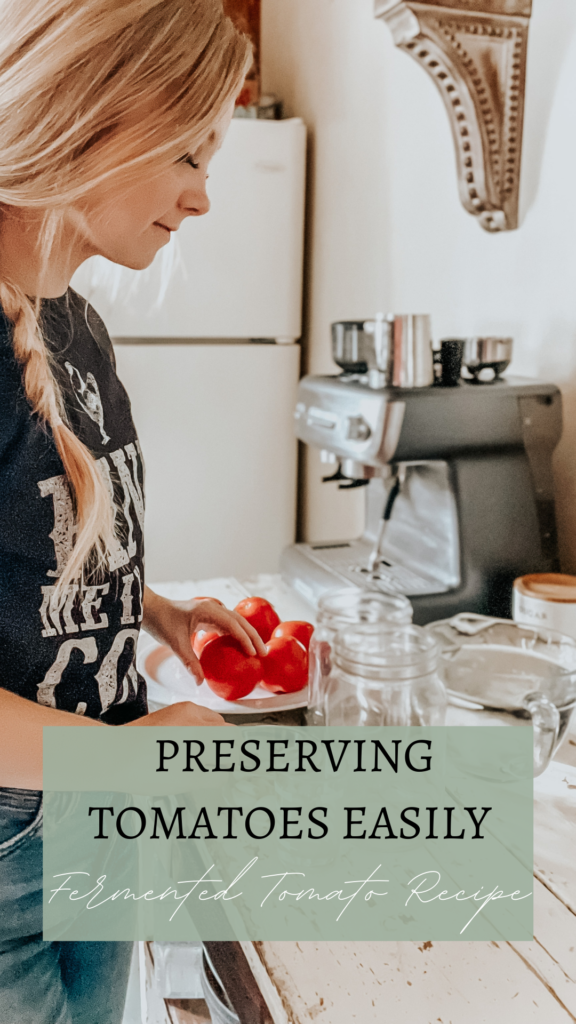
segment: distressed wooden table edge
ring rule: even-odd
[[[488,1020],[521,1024],[542,1019],[542,1001],[547,1002],[546,1015],[548,1021],[576,1021],[576,869],[571,851],[576,849],[576,768],[554,761],[545,774],[535,784],[535,937],[533,942],[477,943],[437,944],[452,947],[450,967],[435,965],[443,972],[449,989],[452,974],[458,974],[473,945],[481,967],[487,967],[496,986],[516,977],[530,979],[535,1014],[530,1018],[522,1008],[518,1017],[509,1009],[504,1017],[494,1016],[487,1007],[488,1016],[472,1017],[468,1009],[458,1018],[447,1001],[442,1008],[443,1018],[455,1024],[468,1024]],[[425,952],[419,943],[288,943],[256,942],[242,944],[248,961],[275,1024],[337,1024],[345,1018],[333,1014],[320,993],[314,1005],[300,1005],[299,980],[291,971],[286,950],[298,949],[309,959],[321,955],[320,944],[325,948],[324,966],[339,946],[348,957],[354,945],[364,952],[371,947],[402,947]],[[441,1014],[438,1005],[427,1005],[425,1000],[419,1010],[435,1022]],[[489,946],[501,950],[498,969],[506,979],[494,975],[494,961],[489,963]],[[416,1019],[399,1011],[399,1015],[388,1016],[389,1024],[404,1024]],[[381,980],[374,975],[374,995],[389,1002]],[[434,969],[434,958],[423,959],[422,964]],[[375,997],[372,1002],[377,1015],[383,1008]],[[351,981],[350,973],[342,969],[342,978]],[[565,831],[558,835],[558,823]],[[358,984],[366,988],[363,977]]]

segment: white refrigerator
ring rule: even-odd
[[[114,341],[119,375],[130,396],[146,467],[146,570],[149,581],[224,576],[246,578],[257,573],[278,572],[281,549],[293,541],[295,532],[297,456],[293,419],[300,355],[306,130],[300,118],[281,121],[233,120],[223,147],[211,163],[209,189],[212,207],[204,218],[189,218],[147,271],[138,272],[116,267],[99,258],[86,262],[74,277],[71,285],[91,302],[103,318]]]

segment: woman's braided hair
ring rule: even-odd
[[[224,15],[220,0],[0,0],[0,219],[10,215],[10,207],[37,208],[43,217],[42,246],[45,267],[66,208],[89,194],[94,187],[119,176],[129,182],[134,171],[178,157],[201,146],[213,124],[239,91],[251,58],[250,44]],[[11,280],[0,280],[0,303],[13,328],[13,349],[22,369],[25,392],[33,414],[53,433],[75,505],[76,527],[74,548],[56,589],[62,591],[91,559],[101,565],[113,538],[114,517],[106,484],[91,453],[67,426],[64,406],[40,327],[40,299],[31,299]],[[131,115],[145,101],[145,112],[137,123]]]

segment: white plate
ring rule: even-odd
[[[137,668],[146,680],[149,697],[155,703],[165,706],[183,700],[188,700],[222,714],[259,714],[280,710],[292,710],[307,707],[307,688],[295,693],[273,694],[258,684],[249,696],[235,701],[226,701],[215,694],[205,681],[198,687],[194,678],[176,656],[171,654],[144,632],[142,636],[143,643],[138,645]],[[158,665],[157,660],[160,656],[163,649],[166,657]],[[151,661],[154,666],[150,672],[147,668]],[[158,650],[157,659],[150,657]],[[145,637],[152,643],[145,644]]]

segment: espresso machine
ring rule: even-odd
[[[363,488],[366,500],[365,530],[359,539],[292,544],[283,554],[282,573],[287,582],[314,604],[326,589],[348,585],[406,594],[413,606],[415,623],[422,624],[466,611],[510,618],[513,579],[523,574],[559,570],[551,457],[562,432],[561,392],[553,383],[500,375],[510,360],[511,339],[469,339],[458,342],[470,368],[470,380],[465,380],[449,365],[446,382],[436,380],[429,317],[377,317],[373,320],[333,324],[333,353],[342,371],[339,375],[306,376],[300,382],[295,413],[296,434],[301,441],[322,450],[322,461],[331,470],[324,479],[344,488]],[[483,366],[493,368],[490,382],[482,382]],[[445,347],[452,360],[455,345]]]

